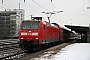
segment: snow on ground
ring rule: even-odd
[[[61,49],[57,54],[53,54],[54,52],[55,51],[50,51],[46,52],[42,55],[39,57],[31,59],[29,60],[90,60],[90,43],[77,43],[69,45],[66,47]]]

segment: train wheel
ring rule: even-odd
[[[42,44],[41,46],[40,44],[40,50],[44,50],[46,46],[44,45],[46,44]]]
[[[32,46],[28,48],[28,51],[31,52],[39,51],[40,50],[40,46],[38,45],[34,46]]]
[[[27,49],[23,46],[25,45],[19,45],[22,50],[26,50]]]
[[[35,51],[41,50],[40,49],[40,45],[35,45],[33,49]]]

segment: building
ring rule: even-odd
[[[18,37],[19,35],[20,24],[22,20],[24,20],[25,11],[22,9],[13,9],[13,11],[8,10],[10,11],[8,11],[4,10],[6,11],[0,11],[0,38],[7,37]]]

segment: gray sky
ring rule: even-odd
[[[69,25],[73,24],[71,25],[78,25],[82,26],[80,25],[87,26],[88,26],[90,22],[90,9],[87,9],[87,7],[90,7],[90,0],[52,0],[52,3],[51,0],[26,0],[25,4],[24,1],[25,0],[4,0],[3,5],[1,4],[2,2],[1,1],[3,0],[0,0],[0,10],[11,9],[11,10],[17,8],[19,8],[19,1],[21,5],[21,9],[24,9],[25,11],[25,19],[31,19],[29,18],[30,16],[29,15],[37,16],[41,16],[45,18],[45,20],[47,20],[48,21],[46,17],[48,16],[40,12],[45,12],[60,11],[64,11],[53,15],[52,15],[50,19],[51,19],[51,22],[56,22],[61,25],[69,24]]]

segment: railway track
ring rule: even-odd
[[[0,58],[1,57],[5,55],[12,53],[11,52],[19,50],[19,44],[17,43],[18,44],[14,43],[16,44],[6,44],[0,45],[0,56],[1,54]]]
[[[18,52],[13,51],[15,52],[2,57],[0,57],[0,60],[11,60],[22,57],[23,56],[27,54],[26,52],[28,51],[24,51],[20,50],[22,51],[16,51]]]
[[[14,58],[22,56],[20,55],[25,55],[23,53],[27,51],[22,51],[22,50],[19,46],[18,41],[20,40],[13,40],[15,39],[11,40],[13,39],[10,39],[6,40],[0,40],[0,60],[8,60]]]
[[[19,41],[15,42],[16,41],[12,42],[12,39],[10,42],[10,40],[6,42],[4,42],[1,44],[0,45],[0,60],[14,60],[12,59],[17,60],[23,60],[24,57],[24,60],[30,59],[39,55],[45,52],[53,49],[53,50],[58,48],[59,46],[57,48],[55,47],[54,49],[53,45],[51,49],[50,47],[45,49],[46,50],[41,50],[37,52],[29,53],[28,55],[27,50],[23,51],[22,50],[19,46],[19,44],[17,42]],[[72,42],[63,44],[62,43],[59,45],[63,47],[59,47],[62,48],[65,46],[70,44]],[[62,46],[62,45],[63,45],[64,46]]]

